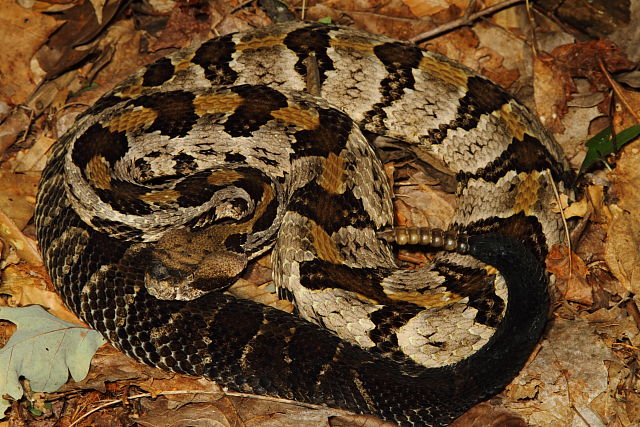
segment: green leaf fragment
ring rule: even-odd
[[[40,416],[43,415],[44,412],[43,412],[31,405],[29,405],[28,409],[30,413],[31,413],[36,416]]]
[[[57,390],[68,380],[69,372],[75,381],[80,381],[85,378],[88,372],[91,360],[96,350],[106,341],[98,332],[54,317],[39,305],[18,308],[0,307],[0,318],[16,324],[17,329],[6,344],[0,351],[0,396],[7,394],[15,399],[21,399],[23,391],[18,379],[21,375],[30,380],[32,392],[52,392]],[[8,401],[0,397],[0,419],[10,405]]]
[[[622,131],[616,135],[615,140],[612,136],[611,128],[609,127],[600,132],[590,139],[585,144],[588,148],[585,158],[580,168],[580,174],[584,173],[588,168],[599,161],[605,161],[606,157],[619,151],[622,147],[636,138],[640,133],[640,125],[634,125]]]
[[[93,90],[99,87],[99,86],[96,82],[92,82],[91,84],[82,88],[77,91],[70,94],[70,98],[76,97],[84,92],[88,91]]]

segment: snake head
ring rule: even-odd
[[[191,300],[211,292],[224,290],[234,283],[238,276],[245,268],[247,264],[247,256],[224,249],[215,249],[215,243],[208,239],[206,231],[193,232],[183,229],[169,231],[157,242],[151,252],[151,258],[145,273],[145,286],[150,294],[159,299],[168,300]]]

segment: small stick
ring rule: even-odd
[[[442,25],[430,30],[417,35],[408,40],[414,43],[418,43],[450,31],[457,28],[470,25],[479,18],[486,16],[523,2],[526,0],[507,0],[479,11]]]

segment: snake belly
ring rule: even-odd
[[[85,112],[57,144],[42,175],[35,215],[38,238],[48,271],[68,306],[122,352],[147,364],[180,373],[206,377],[234,390],[295,400],[374,415],[400,425],[446,425],[472,405],[500,391],[520,370],[542,333],[549,308],[544,260],[550,246],[563,240],[560,218],[550,210],[554,180],[562,193],[567,175],[561,150],[533,115],[497,86],[453,61],[408,44],[346,28],[299,21],[225,36],[170,54],[132,75]],[[450,229],[468,234],[469,253],[441,252],[424,268],[408,271],[397,264],[390,245],[377,234],[394,226],[391,193],[381,163],[362,131],[390,137],[420,158],[457,177],[457,209]],[[294,301],[298,317],[224,292],[252,259],[272,248],[273,278],[280,294]],[[316,70],[320,97],[307,93],[309,69]]]

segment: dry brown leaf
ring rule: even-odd
[[[587,187],[586,191],[588,195],[588,199],[592,206],[594,211],[594,216],[592,219],[595,221],[605,223],[610,222],[612,218],[612,214],[609,208],[605,203],[604,185],[591,185]]]
[[[92,3],[88,1],[79,3],[61,12],[59,18],[65,22],[63,26],[51,36],[48,42],[42,46],[35,56],[40,67],[47,72],[48,76],[53,77],[57,76],[76,66],[95,51],[94,45],[85,45],[91,42],[103,31],[105,26],[119,9],[122,0],[106,0],[101,10],[97,14]],[[100,24],[98,20],[98,14],[102,18]],[[80,45],[84,45],[82,49],[76,49]]]
[[[98,25],[101,25],[103,22],[103,10],[107,1],[108,0],[89,0],[93,7],[96,18]],[[111,16],[106,17],[111,19]]]
[[[465,10],[469,4],[469,0],[438,0],[434,1],[414,0],[404,0],[403,2],[411,11],[416,17],[421,18],[429,17],[447,10],[453,7],[457,8],[459,10]]]
[[[610,347],[615,351],[623,349],[620,344],[628,343],[634,346],[640,346],[640,332],[634,319],[624,307],[617,305],[610,308],[602,308],[590,313],[585,311],[581,313],[581,318],[585,319],[591,324]]]
[[[13,167],[13,171],[19,173],[29,172],[32,171],[39,172],[43,170],[47,160],[49,150],[56,140],[43,134],[39,134],[30,149],[21,151],[16,154],[15,158],[10,161]]]
[[[639,420],[638,415],[638,395],[633,388],[633,381],[634,372],[623,362],[624,358],[605,360],[604,363],[608,371],[608,388],[594,399],[589,406],[600,415],[603,420],[609,420],[608,425],[615,425],[615,420],[619,420],[625,426],[629,426],[633,422]],[[627,354],[633,358],[637,352],[637,348],[640,338],[637,325],[631,316],[622,307],[614,307],[610,309],[602,309],[590,314],[583,314],[583,318],[589,321],[605,341],[616,353]],[[635,348],[629,348],[629,341]]]
[[[30,64],[31,59],[40,46],[46,41],[50,34],[62,24],[54,18],[19,6],[13,1],[0,1],[0,40],[8,41],[2,47],[2,59],[0,63],[0,102],[13,106],[23,103],[44,77],[44,71],[31,69]]]
[[[589,201],[585,198],[581,198],[580,200],[572,203],[567,206],[563,211],[566,218],[571,218],[578,217],[583,218],[587,213],[590,209],[590,205]],[[565,206],[567,205],[563,203]]]
[[[527,427],[527,424],[523,418],[516,413],[499,406],[501,402],[495,402],[499,405],[496,406],[491,402],[484,402],[472,408],[452,423],[450,427]]]
[[[607,237],[605,251],[605,259],[611,271],[627,290],[634,293],[640,293],[640,167],[640,142],[635,142],[624,148],[616,167],[611,176],[613,183],[611,191],[618,201],[617,205],[611,205],[610,209],[613,215]]]
[[[300,426],[319,427],[327,427],[329,418],[338,415],[344,415],[344,411],[335,411],[329,408],[316,408],[310,409],[294,402],[289,403],[251,397],[244,398],[230,397],[228,399],[220,400],[219,404],[226,404],[226,413],[233,411],[246,427],[296,427]],[[361,421],[360,426],[368,426],[369,424]],[[367,420],[371,417],[365,417]]]
[[[47,273],[42,265],[38,266],[29,265],[22,263],[17,265],[10,265],[3,269],[0,275],[0,293],[9,295],[8,305],[13,306],[24,306],[36,304],[43,306],[53,315],[61,319],[86,326],[77,316],[68,309],[49,281]]]
[[[371,417],[353,416],[345,416],[335,417],[336,412],[329,409],[311,409],[292,403],[276,402],[272,400],[255,398],[250,396],[243,398],[231,396],[226,396],[210,403],[189,403],[176,408],[176,404],[169,399],[174,396],[163,396],[155,400],[143,399],[141,403],[148,412],[135,421],[145,426],[166,426],[171,421],[175,425],[218,426],[233,426],[240,425],[248,427],[325,427],[329,425],[336,425],[344,427],[390,427],[391,424],[382,422]]]
[[[612,42],[605,40],[596,40],[598,41],[579,42],[563,45],[556,48],[551,52],[551,56],[555,58],[557,62],[562,64],[572,76],[587,77],[592,84],[599,88],[607,88],[609,85],[599,66],[599,61],[603,61],[607,69],[611,73],[633,69],[635,64],[627,59],[625,54]]]
[[[640,92],[626,89],[612,79],[610,81],[616,94],[615,99],[613,119],[612,122],[615,133],[619,133],[629,127],[640,123]]]
[[[479,68],[478,59],[475,55],[480,42],[474,31],[467,27],[465,27],[456,31],[449,33],[420,45],[422,47],[444,55],[469,67],[475,69]]]
[[[542,344],[540,350],[531,361],[501,395],[508,399],[504,404],[505,408],[513,410],[525,418],[527,424],[542,427],[561,427],[578,426],[581,417],[594,420],[593,410],[587,406],[608,387],[608,373],[603,361],[616,359],[592,326],[586,321],[577,319],[571,320],[557,318],[552,323],[546,340]],[[523,399],[518,399],[523,393],[522,387],[533,387],[532,392]]]
[[[97,390],[103,393],[107,391],[106,384],[127,380],[142,382],[149,380],[152,384],[154,380],[172,378],[175,374],[148,366],[133,360],[109,344],[105,344],[97,350],[91,361],[90,369],[85,379],[79,382],[69,381],[58,391],[63,392],[73,390]]]
[[[142,405],[146,412],[136,419],[136,424],[146,427],[183,426],[206,427],[229,427],[243,423],[235,417],[231,420],[214,405],[203,403],[194,403],[181,406],[177,408],[173,406],[171,401],[162,397],[154,400],[147,399],[143,400]]]
[[[161,55],[145,55],[140,53],[141,49],[141,36],[140,32],[135,30],[134,24],[130,21],[119,21],[109,26],[106,33],[99,43],[98,48],[105,50],[111,47],[113,50],[113,55],[108,63],[100,71],[95,77],[95,82],[100,87],[96,90],[84,91],[79,97],[73,98],[73,101],[91,105],[98,97],[111,88],[120,81],[146,64],[151,62]]]
[[[199,3],[196,5],[176,5],[171,12],[166,26],[158,38],[149,45],[149,50],[153,52],[163,49],[170,48],[179,48],[187,46],[195,42],[204,40],[211,37],[211,18],[208,3]]]
[[[12,245],[20,258],[30,264],[37,265],[42,265],[42,260],[37,248],[37,244],[35,240],[23,234],[20,228],[16,226],[15,222],[0,209],[0,239],[4,240]]]
[[[610,270],[629,292],[636,293],[640,292],[640,223],[637,217],[631,213],[618,210],[616,210],[611,225],[607,234],[605,253],[605,259]]]
[[[576,90],[570,75],[560,67],[557,64],[552,56],[541,53],[534,57],[534,96],[536,109],[543,124],[553,132],[558,133],[564,132],[564,126],[561,120],[566,114],[568,110],[567,102],[571,97],[571,93]]]
[[[595,129],[589,125],[600,118],[605,119],[602,114],[598,105],[605,99],[604,93],[595,91],[586,79],[581,78],[572,80],[576,83],[576,92],[572,94],[572,100],[566,103],[569,107],[567,113],[562,119],[562,124],[565,129],[564,133],[556,133],[554,136],[563,149],[567,158],[574,169],[578,169],[582,163],[586,154],[584,142],[590,137],[594,135],[603,128]]]
[[[230,293],[239,298],[248,299],[286,311],[290,313],[293,311],[293,306],[291,302],[278,299],[277,295],[269,289],[270,284],[258,286],[246,280],[241,278],[229,289]]]
[[[35,204],[35,198],[37,190],[37,186],[40,178],[39,174],[34,173],[22,174],[16,174],[9,171],[0,169],[0,210],[10,217],[21,231],[28,223],[33,215]]]
[[[411,185],[401,186],[395,190],[396,194],[395,204],[396,212],[400,212],[404,221],[398,225],[403,225],[446,229],[453,217],[455,202],[455,198],[451,195],[435,189],[429,185],[417,183],[417,185]],[[418,178],[417,174],[413,177]]]
[[[379,0],[372,0],[355,2],[348,0],[328,0],[310,7],[306,12],[306,19],[313,20],[329,17],[335,22],[341,24],[349,24],[353,23],[355,27],[377,34],[385,34],[392,37],[404,40],[434,27],[428,20],[416,20],[408,7],[400,0],[383,1]]]
[[[593,305],[593,293],[591,285],[588,282],[586,277],[588,272],[586,265],[575,253],[570,253],[568,247],[561,245],[554,245],[551,249],[546,259],[547,269],[554,274],[557,280],[556,285],[562,296],[566,300],[589,306]]]
[[[87,418],[82,419],[79,424],[72,424],[78,421],[80,416],[84,415],[90,409],[104,404],[104,395],[95,391],[89,391],[78,395],[71,394],[64,404],[56,408],[62,416],[55,423],[60,426],[99,427],[104,427],[125,426],[129,425],[128,416],[130,412],[130,408],[125,407],[124,404],[112,406],[92,414]],[[51,402],[55,405],[56,401]]]
[[[321,3],[327,7],[347,13],[355,12],[366,13],[383,17],[408,18],[416,18],[402,0],[363,0],[356,2],[349,0],[326,0]]]
[[[76,75],[76,71],[71,71],[55,79],[47,81],[36,89],[23,106],[19,108],[14,109],[12,113],[0,126],[0,155],[16,141],[17,136],[29,128],[34,118],[40,116],[46,108],[50,106],[52,102],[59,98],[60,91],[66,91],[69,85],[71,85]]]

